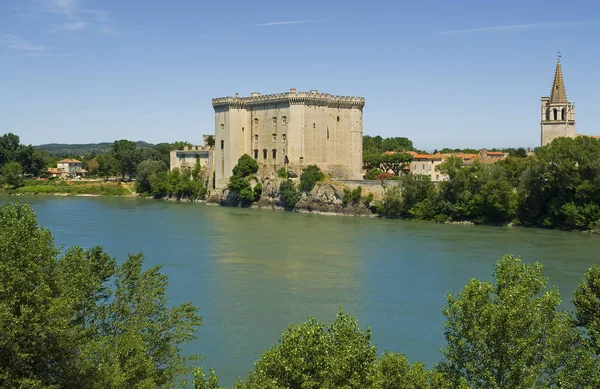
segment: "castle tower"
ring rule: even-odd
[[[556,138],[561,137],[575,137],[575,108],[573,103],[568,102],[566,94],[559,55],[550,97],[542,97],[541,102],[541,145],[543,146],[551,142]]]

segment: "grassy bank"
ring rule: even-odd
[[[51,180],[46,181],[34,180],[25,180],[25,185],[16,189],[3,189],[3,193],[16,194],[29,194],[27,195],[44,194],[84,195],[119,196],[127,196],[133,194],[133,187],[131,183],[92,181],[73,181]]]

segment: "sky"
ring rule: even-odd
[[[215,131],[211,98],[256,92],[264,94],[285,92],[292,88],[365,98],[363,129],[364,135],[407,136],[419,149],[539,146],[540,137],[540,97],[549,95],[559,50],[568,98],[576,103],[577,133],[600,135],[596,92],[600,85],[600,1],[509,0],[319,1],[77,0],[0,0],[0,133],[14,132],[25,144],[111,142],[116,139],[142,140],[154,143],[184,140],[200,145],[203,135]]]

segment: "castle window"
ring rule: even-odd
[[[555,108],[553,111],[553,116],[554,120],[558,120],[558,110]]]
[[[287,124],[287,118],[286,116],[282,116],[282,124],[285,125]]]
[[[339,122],[340,121],[340,117],[338,115],[337,117],[337,121]]]
[[[242,128],[242,132],[244,132],[245,128],[243,126]]]
[[[224,148],[224,140],[221,140],[221,150],[225,149]]]
[[[328,140],[329,138],[329,130],[327,126],[327,132],[326,130],[327,138]]]
[[[313,129],[316,129],[316,123],[313,123]]]
[[[275,127],[277,124],[277,119],[278,118],[274,117],[272,119],[272,125]]]
[[[277,151],[276,149],[272,149],[272,155],[273,159],[276,159]]]
[[[257,130],[258,130],[258,118],[255,118],[254,121],[254,129]]]
[[[301,164],[302,162],[303,164],[304,158],[302,156],[299,158]]]
[[[272,141],[275,142],[276,142],[276,133],[273,133],[272,136]]]
[[[268,150],[267,149],[263,149],[263,158],[266,159],[267,159]]]
[[[221,126],[221,131],[224,131],[224,124],[219,125]]]
[[[258,159],[258,154],[259,150],[258,149],[254,149],[254,158],[257,159]]]

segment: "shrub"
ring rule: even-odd
[[[320,169],[320,168],[315,165],[309,165],[302,173],[300,177],[300,191],[305,192],[309,192],[313,189],[317,182],[318,182],[325,178],[325,176]]]
[[[392,178],[396,176],[392,173],[382,173],[376,176],[376,180],[383,180],[394,179]]]
[[[380,169],[378,168],[373,168],[369,170],[368,170],[364,177],[367,180],[373,180],[377,179],[377,175],[378,176],[384,172]]]
[[[280,168],[277,173],[279,178],[287,179],[288,177],[287,169],[285,168]]]
[[[288,209],[294,209],[296,204],[300,199],[300,192],[295,188],[294,183],[288,179],[280,183],[280,188],[279,188],[282,200],[285,204]]]

